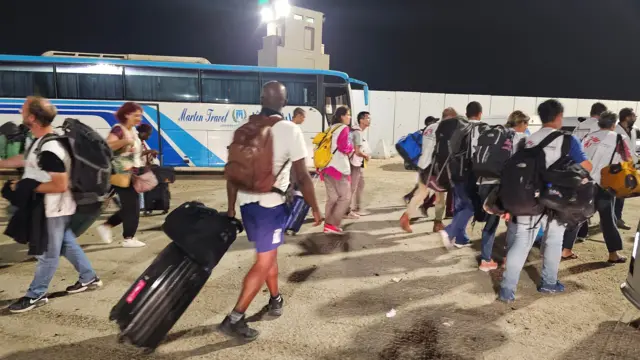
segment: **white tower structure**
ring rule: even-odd
[[[322,41],[322,33],[324,18],[324,13],[289,5],[288,0],[272,0],[261,9],[262,19],[267,25],[267,34],[263,39],[263,48],[258,51],[258,66],[265,66],[292,68],[329,69],[329,55],[324,53],[324,45]]]

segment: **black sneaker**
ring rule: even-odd
[[[66,292],[70,294],[74,294],[78,293],[83,292],[89,289],[94,290],[102,286],[103,284],[101,280],[97,277],[96,278],[89,282],[84,284],[79,281],[77,282],[73,285],[66,288]]]
[[[279,300],[271,298],[270,299],[268,305],[264,306],[266,311],[269,316],[277,317],[281,316],[283,312],[283,298],[280,294],[279,299]]]
[[[619,221],[618,219],[616,224],[619,229],[626,230],[631,230],[631,227],[627,225],[624,221],[620,219]]]
[[[244,316],[237,322],[235,324],[231,323],[231,319],[228,315],[218,327],[220,331],[229,336],[231,336],[247,342],[255,340],[259,335],[259,331],[249,328],[247,324]]]
[[[48,302],[48,298],[46,294],[37,299],[26,297],[21,298],[11,305],[8,308],[11,313],[23,313],[31,310],[37,307],[45,306]]]

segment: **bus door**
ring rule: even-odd
[[[345,105],[351,108],[351,102],[349,96],[349,85],[345,83],[324,83],[324,112],[325,116],[326,124],[329,125],[332,117],[338,107]]]
[[[143,123],[147,123],[152,126],[153,130],[151,135],[147,142],[148,148],[158,151],[158,159],[162,167],[164,163],[162,148],[162,142],[161,129],[160,116],[159,105],[155,103],[140,103],[144,110]]]

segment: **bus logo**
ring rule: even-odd
[[[247,114],[245,110],[241,109],[236,109],[232,114],[232,119],[237,123],[239,123],[245,121],[247,117]]]

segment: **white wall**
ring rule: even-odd
[[[513,110],[520,110],[532,117],[536,116],[536,109],[539,104],[548,99],[548,97],[520,97],[461,94],[426,93],[404,92],[370,91],[368,107],[364,105],[363,90],[353,90],[352,111],[354,118],[359,111],[371,111],[372,124],[367,134],[370,145],[375,148],[379,146],[381,141],[385,142],[388,148],[395,152],[394,145],[399,138],[411,132],[417,131],[423,127],[424,118],[430,116],[441,117],[442,110],[447,107],[453,107],[459,114],[464,114],[467,104],[471,101],[479,101],[483,107],[485,117],[504,117],[506,122],[507,117]],[[563,98],[558,100],[565,106],[565,117],[588,117],[592,103],[600,100],[612,111],[617,113],[621,108],[630,107],[637,111],[639,103],[631,101],[622,101],[602,99],[575,99]]]

